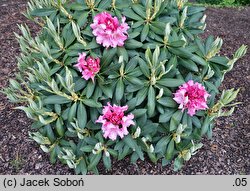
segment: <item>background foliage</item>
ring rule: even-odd
[[[219,5],[219,4],[222,5],[248,5],[250,4],[250,0],[197,0],[197,2],[201,3],[205,3]]]

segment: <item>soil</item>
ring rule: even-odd
[[[249,154],[250,132],[249,124],[250,106],[249,88],[250,76],[249,70],[250,50],[247,55],[237,63],[235,67],[226,77],[221,89],[230,88],[241,88],[237,101],[242,102],[231,117],[226,118],[222,118],[216,121],[216,125],[212,140],[203,139],[204,146],[185,166],[180,172],[172,172],[173,165],[164,167],[160,164],[154,165],[147,160],[138,162],[137,165],[131,165],[128,158],[122,161],[114,161],[112,170],[106,171],[100,164],[100,173],[105,174],[208,174],[250,174],[250,158]],[[74,171],[70,169],[66,166],[58,163],[54,165],[50,164],[48,155],[42,152],[36,143],[28,138],[31,122],[23,112],[13,109],[15,105],[9,103],[3,94],[0,94],[0,174],[74,174]],[[26,19],[22,14],[26,6],[26,0],[1,0],[0,5],[0,67],[0,90],[8,85],[8,79],[14,77],[17,70],[17,62],[16,57],[20,53],[20,49],[13,33],[15,32],[19,33],[17,24],[22,24],[27,23],[34,33],[39,29]],[[223,49],[221,54],[229,56],[242,44],[246,44],[250,46],[250,7],[240,8],[208,8],[206,12],[208,16],[207,21],[207,29],[204,37],[211,35],[218,36],[224,39]]]

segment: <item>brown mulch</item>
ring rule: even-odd
[[[234,114],[230,117],[217,120],[212,140],[203,139],[204,147],[188,162],[182,170],[177,173],[172,171],[173,166],[161,167],[161,164],[154,165],[148,161],[141,161],[136,165],[130,164],[128,159],[118,162],[113,162],[113,166],[111,171],[106,172],[100,164],[100,174],[246,174],[250,175],[250,158],[249,154],[250,132],[249,128],[250,100],[249,93],[250,83],[250,75],[249,71],[250,51],[248,51],[247,55],[237,63],[232,72],[228,73],[221,89],[228,88],[241,88],[237,101],[244,102],[236,110]],[[13,109],[14,105],[9,103],[3,94],[0,94],[0,174],[73,174],[75,173],[66,166],[61,164],[50,165],[48,155],[42,152],[36,143],[28,138],[28,132],[30,128],[31,121],[26,117],[24,113]],[[8,85],[8,79],[14,77],[17,70],[16,63],[16,57],[20,53],[20,49],[13,32],[18,32],[17,24],[22,24],[27,23],[34,31],[38,31],[36,27],[22,16],[21,12],[25,10],[26,0],[1,0],[0,5],[0,67],[0,89]],[[240,9],[234,8],[208,8],[206,14],[208,15],[206,36],[210,34],[223,38],[224,42],[222,54],[230,56],[241,44],[246,44],[250,46],[250,7]]]

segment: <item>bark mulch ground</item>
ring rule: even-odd
[[[250,133],[249,126],[250,104],[250,89],[250,75],[249,70],[250,50],[247,55],[237,63],[235,67],[226,77],[221,89],[228,88],[241,88],[237,101],[243,102],[231,117],[217,120],[212,140],[203,139],[204,146],[185,166],[182,170],[176,173],[172,171],[173,166],[161,167],[160,164],[155,165],[147,161],[142,161],[135,165],[131,165],[128,159],[118,162],[114,161],[112,171],[106,171],[100,165],[100,173],[103,174],[246,174],[250,175],[250,160],[249,153]],[[41,151],[36,143],[28,139],[28,132],[30,128],[31,121],[26,117],[24,113],[13,109],[14,105],[9,103],[3,94],[0,94],[0,174],[71,174],[75,173],[66,166],[61,164],[51,165],[49,162],[49,157]],[[25,19],[26,18],[20,14],[25,10],[26,0],[1,0],[0,5],[0,71],[0,89],[8,85],[8,79],[14,77],[17,70],[16,63],[16,57],[20,52],[19,46],[13,33],[19,31],[17,25],[27,23],[36,32],[37,28]],[[250,7],[240,9],[234,8],[210,8],[205,12],[208,16],[207,22],[208,24],[205,37],[211,34],[223,38],[224,42],[222,54],[229,56],[242,44],[246,44],[250,46]]]

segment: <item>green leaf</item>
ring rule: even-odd
[[[148,111],[148,116],[151,117],[152,117],[155,111],[155,91],[153,87],[151,86],[149,87],[148,96],[148,101],[147,105]]]
[[[196,116],[192,116],[192,119],[191,117],[193,125],[198,128],[201,128],[201,124],[200,119],[199,120]]]
[[[146,37],[147,38],[149,31],[149,24],[145,24],[141,33],[141,42],[145,41]]]
[[[85,87],[86,87],[87,81],[81,78],[79,78],[75,83],[75,87],[74,88],[76,92],[80,91],[81,90]]]
[[[181,110],[177,110],[173,115],[170,122],[170,131],[172,131],[176,129],[177,129],[177,127],[180,123],[181,119],[183,115],[182,111]]]
[[[174,148],[174,140],[172,139],[168,145],[166,156],[167,161],[168,160],[171,160],[173,156]]]
[[[128,49],[132,49],[133,50],[141,47],[144,45],[142,43],[133,39],[128,39],[130,40],[125,41],[125,47]]]
[[[87,173],[87,167],[86,163],[84,159],[83,159],[79,162],[79,166],[78,164],[81,174],[83,175],[86,175]]]
[[[148,91],[148,88],[145,87],[143,88],[137,92],[136,99],[137,97],[137,105],[136,103],[137,106],[141,104],[145,99],[147,95]]]
[[[80,128],[82,128],[82,129],[86,127],[87,119],[87,114],[85,106],[81,103],[83,102],[80,102],[79,106],[78,104],[77,116],[77,120]]]
[[[83,99],[82,102],[86,105],[90,107],[97,108],[101,108],[102,106],[102,104],[98,102],[94,101],[96,100],[88,99]]]
[[[123,47],[118,47],[118,55],[123,57],[123,59],[125,62],[129,62],[128,61],[129,57],[128,59],[128,54],[127,50]]]
[[[99,3],[98,8],[101,9],[105,10],[109,8],[112,2],[111,0],[103,0]]]
[[[144,19],[141,18],[141,17],[136,14],[135,13],[132,9],[128,8],[126,8],[125,10],[124,8],[123,15],[131,19],[139,21]]]
[[[162,123],[167,123],[169,121],[176,110],[174,109],[167,109],[169,110],[165,110],[164,114],[161,114],[159,118],[159,122]]]
[[[139,156],[137,155],[138,154],[134,152],[131,156],[130,161],[132,164],[136,164],[137,160],[138,162]]]
[[[48,104],[63,104],[72,102],[72,100],[68,99],[68,98],[56,95],[51,95],[53,96],[47,96],[43,101],[43,102],[45,105]]]
[[[147,64],[143,59],[139,58],[138,57],[139,65],[140,69],[145,76],[148,77],[150,76],[150,73],[149,68]]]
[[[105,50],[103,55],[101,59],[101,60],[102,65],[101,63],[102,68],[103,68],[107,67],[114,59],[115,56],[117,52],[117,49],[116,48],[112,48],[112,49]]]
[[[138,21],[132,24],[132,28],[136,29],[137,28],[144,24],[146,22],[143,20],[139,21]],[[132,39],[140,35],[140,32],[135,31],[137,32],[133,31],[132,33],[129,33],[129,39]]]
[[[227,66],[229,59],[225,57],[220,56],[216,56],[208,60],[211,62],[225,66]]]
[[[207,66],[208,64],[204,59],[196,55],[193,55],[191,58],[191,60],[198,64],[203,66]]]
[[[76,115],[77,105],[76,101],[71,107],[69,112],[68,115],[68,120],[69,122],[73,122],[74,119]]]
[[[104,165],[107,170],[111,169],[111,160],[110,156],[107,157],[104,152],[103,154],[103,163]]]
[[[36,9],[31,12],[31,15],[34,16],[43,17],[44,16],[48,16],[58,11],[54,9],[45,8],[41,8],[43,9]]]
[[[142,81],[136,77],[130,76],[132,75],[127,75],[126,78],[126,80],[135,85],[141,86],[145,86],[144,85],[143,81]]]
[[[98,154],[92,156],[94,157],[91,157],[90,164],[88,166],[88,170],[93,170],[97,165],[102,157],[102,153],[98,153]]]
[[[157,143],[155,147],[155,153],[160,153],[165,154],[163,152],[166,148],[166,147],[169,142],[171,138],[170,136],[165,136],[161,138]]]
[[[94,38],[91,42],[87,43],[87,45],[83,48],[86,50],[90,50],[95,49],[100,47],[100,45],[96,43],[96,41]]]
[[[151,135],[149,136],[154,136],[157,131],[158,127],[159,124],[157,123],[149,123],[151,122],[147,123],[146,125],[141,126],[142,133],[141,134],[145,136]]]
[[[117,101],[121,100],[124,94],[124,84],[122,78],[119,78],[116,86],[115,97]]]
[[[174,47],[180,47],[184,46],[186,42],[183,40],[175,40],[177,41],[173,41],[169,43],[169,46]]]
[[[112,98],[113,96],[113,90],[112,86],[104,86],[99,84],[99,86],[103,92],[108,98]]]
[[[56,122],[56,131],[59,136],[62,137],[64,136],[65,130],[61,119],[59,117]]]
[[[208,81],[203,82],[205,83],[206,87],[208,87],[208,89],[213,91],[217,93],[219,93],[219,91],[217,87],[212,83]]]
[[[152,162],[156,164],[157,160],[157,158],[155,154],[156,153],[147,152],[149,158]]]
[[[209,128],[210,118],[207,116],[204,121],[201,128],[201,135],[205,135],[207,132]]]
[[[55,146],[51,151],[50,154],[50,162],[53,164],[57,163],[56,162],[57,155],[56,148]]]
[[[94,146],[88,145],[84,146],[79,149],[84,152],[91,153],[94,148]]]
[[[177,107],[177,103],[172,99],[174,98],[168,97],[163,97],[159,99],[158,98],[157,102],[166,107],[175,108]]]
[[[144,160],[143,153],[139,147],[138,146],[136,142],[131,136],[132,135],[127,135],[127,136],[123,138],[125,139],[123,139],[127,146],[137,153],[141,160]]]
[[[187,50],[184,48],[174,48],[168,47],[169,51],[175,55],[183,58],[192,58],[193,56],[193,54],[192,54]]]
[[[73,3],[71,4],[70,5],[70,9],[73,10],[78,11],[82,11],[86,9],[87,7],[86,8],[85,4],[81,3]]]
[[[163,86],[168,87],[177,87],[185,83],[185,81],[181,79],[164,78],[160,79],[162,80],[157,81],[157,83]]]
[[[141,6],[143,5],[137,4],[133,4],[132,7],[133,10],[139,15],[143,18],[146,18],[146,12],[145,7]]]
[[[147,111],[147,109],[135,109],[135,110],[131,112],[135,117],[136,118],[138,118],[144,115]]]
[[[86,23],[88,19],[88,14],[90,13],[87,12],[82,13],[79,17],[78,16],[77,22],[80,28],[84,26]]]
[[[198,72],[199,70],[196,64],[191,60],[189,60],[185,59],[185,60],[180,58],[178,64],[179,64],[189,70],[193,71],[194,72]]]
[[[93,83],[93,81],[89,81],[86,88],[86,97],[89,98],[92,96],[95,89],[95,85],[97,84]]]
[[[56,140],[56,138],[53,131],[51,127],[51,125],[46,125],[45,127],[47,136],[52,143]]]
[[[174,171],[177,171],[181,169],[183,165],[183,159],[178,157],[178,158],[175,159],[174,164]]]

